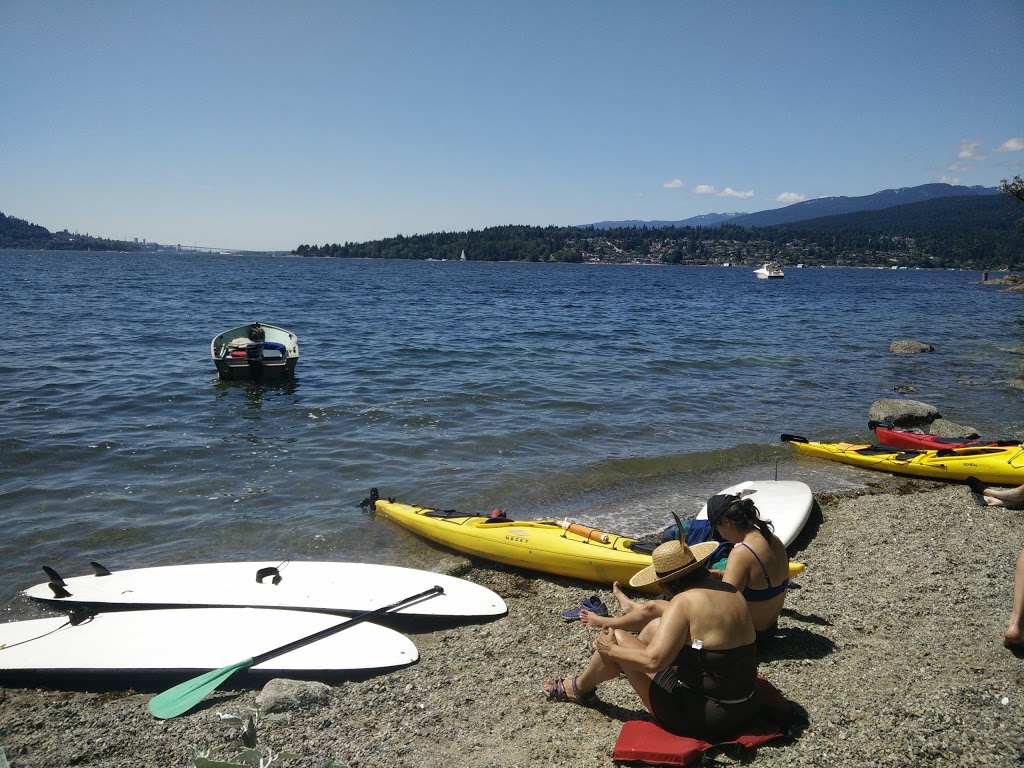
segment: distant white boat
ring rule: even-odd
[[[465,250],[462,250],[460,258],[460,261],[466,261],[466,255]]]
[[[780,278],[784,278],[784,273],[778,263],[774,262],[768,262],[754,272],[758,279]]]

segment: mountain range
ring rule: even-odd
[[[639,220],[605,221],[579,226],[584,228],[605,229],[623,228],[714,227],[727,222],[738,226],[751,227],[775,226],[831,216],[868,211],[876,211],[907,204],[923,202],[946,197],[992,195],[1000,193],[999,188],[993,187],[952,185],[943,183],[932,183],[918,186],[884,190],[870,195],[855,197],[842,196],[818,198],[793,204],[782,208],[752,213],[710,213],[678,221],[643,221]]]

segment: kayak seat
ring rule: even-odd
[[[653,552],[660,542],[650,542],[634,541],[629,545],[629,549],[640,554],[653,554]]]
[[[479,516],[472,513],[460,513],[453,509],[445,510],[435,510],[431,509],[423,513],[423,517],[446,518],[465,518]]]
[[[852,452],[863,455],[882,455],[899,454],[896,458],[900,460],[909,460],[915,456],[920,455],[920,451],[913,449],[900,449],[882,445],[871,445]]]

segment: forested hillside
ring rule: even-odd
[[[1024,230],[1015,223],[1021,212],[1013,197],[1001,194],[944,198],[877,211],[853,213],[773,227],[743,227],[728,223],[717,227],[620,228],[596,230],[592,228],[508,226],[458,233],[438,233],[394,238],[357,244],[299,245],[296,255],[352,258],[457,259],[464,250],[468,260],[594,262],[751,265],[774,259],[784,264],[922,267],[1004,270],[1024,268]]]
[[[65,250],[126,251],[139,250],[135,244],[126,242],[73,234],[66,230],[54,233],[41,226],[0,213],[0,248],[16,248],[46,250]]]

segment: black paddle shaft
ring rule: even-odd
[[[368,611],[358,615],[345,622],[327,628],[318,632],[253,657],[250,667],[309,644],[398,608],[421,602],[444,593],[443,586],[436,585],[423,592],[403,599],[392,604]]]

